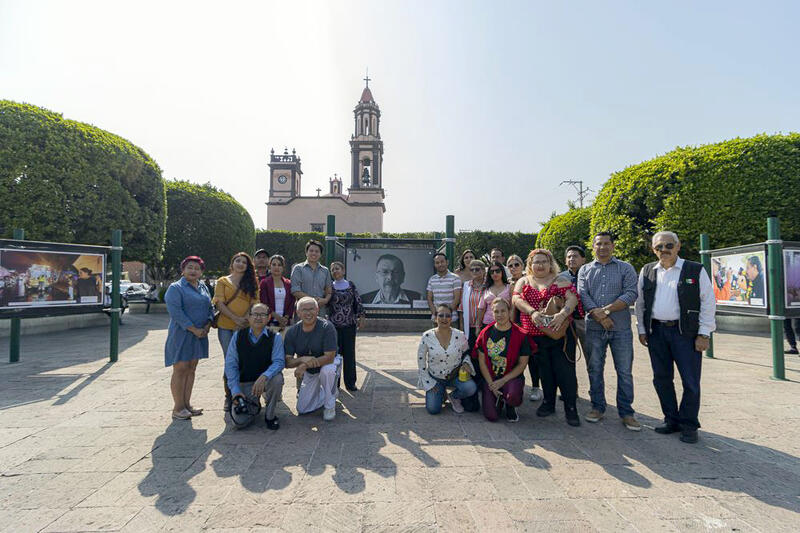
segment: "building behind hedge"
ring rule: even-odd
[[[354,111],[354,132],[350,139],[351,155],[350,187],[344,192],[342,179],[337,176],[329,180],[329,191],[323,196],[318,188],[316,196],[303,196],[301,189],[302,170],[300,159],[293,148],[291,155],[287,149],[281,154],[270,153],[270,177],[269,200],[267,204],[267,229],[272,230],[284,230],[300,232],[325,232],[327,214],[336,215],[336,230],[340,232],[361,233],[379,233],[383,231],[383,216],[385,211],[382,169],[383,157],[383,142],[380,136],[380,110],[372,95],[366,78],[367,84]]]

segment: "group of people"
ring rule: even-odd
[[[499,248],[491,250],[488,267],[471,249],[461,253],[455,273],[449,270],[446,254],[438,253],[433,256],[434,273],[427,282],[427,300],[435,327],[424,332],[418,346],[418,386],[425,391],[425,409],[436,415],[448,401],[455,413],[481,411],[487,420],[517,422],[524,395],[526,367],[531,379],[530,401],[541,401],[536,416],[554,415],[560,398],[568,425],[578,426],[576,365],[579,344],[585,357],[590,386],[591,410],[583,415],[586,422],[600,423],[606,411],[604,372],[606,353],[610,349],[617,377],[617,411],[626,429],[641,431],[633,406],[633,335],[629,307],[634,305],[639,341],[648,348],[656,388],[665,422],[654,429],[661,434],[680,432],[682,442],[697,442],[701,361],[715,327],[715,300],[710,278],[699,263],[679,258],[680,240],[673,232],[658,232],[651,241],[657,261],[644,266],[638,276],[632,265],[615,257],[613,235],[600,231],[592,240],[593,261],[586,263],[585,251],[578,244],[567,247],[563,272],[549,249],[533,249],[524,260],[515,254],[506,259]],[[213,296],[199,280],[205,265],[200,257],[188,256],[181,264],[182,277],[168,288],[165,298],[171,318],[165,352],[165,364],[172,367],[173,418],[186,419],[203,414],[190,403],[197,361],[208,356],[208,332],[215,326],[225,359],[224,369],[225,409],[237,428],[251,424],[265,403],[265,423],[270,430],[280,427],[274,410],[282,395],[284,368],[293,368],[298,387],[297,412],[302,415],[322,408],[324,420],[333,420],[341,377],[348,391],[356,392],[355,338],[366,317],[357,288],[346,277],[343,263],[319,264],[324,247],[316,240],[306,243],[306,261],[293,266],[290,278],[284,277],[285,258],[258,250],[252,258],[242,251],[232,257],[229,275],[219,279]],[[676,365],[683,385],[683,396],[679,405],[673,384]]]
[[[581,345],[589,379],[591,408],[583,417],[589,423],[600,423],[606,411],[604,372],[607,353],[610,349],[617,378],[616,408],[623,425],[631,431],[642,430],[634,414],[633,337],[630,307],[634,305],[639,342],[649,350],[654,383],[665,421],[654,430],[661,434],[681,432],[680,440],[691,444],[698,439],[702,352],[708,348],[710,335],[715,329],[715,298],[710,278],[699,263],[679,258],[680,241],[676,233],[664,231],[653,236],[652,249],[658,261],[645,265],[638,275],[632,265],[614,256],[614,237],[608,232],[598,232],[592,239],[593,261],[586,263],[585,250],[578,245],[567,246],[563,272],[549,249],[533,249],[524,263],[516,254],[504,261],[502,250],[492,249],[488,269],[472,250],[462,252],[455,272],[449,272],[444,254],[434,256],[435,273],[428,282],[428,303],[437,326],[424,333],[418,347],[419,387],[426,391],[426,410],[437,415],[447,400],[455,413],[481,410],[487,419],[495,422],[504,410],[507,421],[517,423],[524,390],[524,370],[528,367],[532,386],[531,401],[542,401],[535,413],[542,418],[556,413],[558,391],[568,425],[580,426],[577,408],[576,346]],[[674,384],[674,367],[678,367],[684,394],[678,405]]]
[[[356,392],[355,338],[357,329],[364,324],[364,311],[357,288],[345,278],[344,264],[334,261],[329,269],[320,263],[323,249],[322,243],[312,240],[305,245],[306,261],[293,266],[289,279],[284,276],[286,261],[282,255],[269,255],[262,248],[252,256],[241,251],[231,258],[228,275],[217,279],[213,296],[201,279],[205,264],[198,256],[187,256],[180,265],[181,278],[170,285],[164,296],[171,319],[165,349],[165,365],[173,368],[171,387],[174,402],[172,418],[186,419],[203,414],[191,405],[191,394],[198,359],[208,358],[208,335],[212,327],[216,328],[224,359],[223,387],[225,392],[224,410],[237,428],[252,424],[264,404],[264,417],[267,428],[279,429],[275,408],[282,395],[284,368],[294,369],[298,389],[297,408],[299,415],[323,408],[323,418],[329,421],[335,419],[335,404],[342,376],[346,390]]]

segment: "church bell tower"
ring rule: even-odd
[[[359,101],[354,110],[354,132],[350,139],[351,153],[351,184],[349,190],[351,201],[359,203],[374,202],[382,202],[384,195],[382,176],[383,150],[383,142],[380,135],[380,110],[372,95],[369,85],[370,79],[368,75],[364,80],[366,84]]]

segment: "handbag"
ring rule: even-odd
[[[212,328],[218,328],[218,323],[220,312],[215,305],[215,309],[210,324]],[[235,300],[240,290],[238,286],[232,297],[225,301],[224,303],[227,307],[233,300]]]
[[[570,318],[565,319],[559,328],[555,329],[548,325],[553,319],[555,314],[559,313],[565,306],[565,299],[557,295],[552,295],[549,299],[546,304],[540,304],[539,312],[541,313],[545,324],[537,327],[550,338],[556,340],[564,338],[570,325]]]

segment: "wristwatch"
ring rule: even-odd
[[[603,308],[603,312],[607,318],[611,313],[609,309]]]

